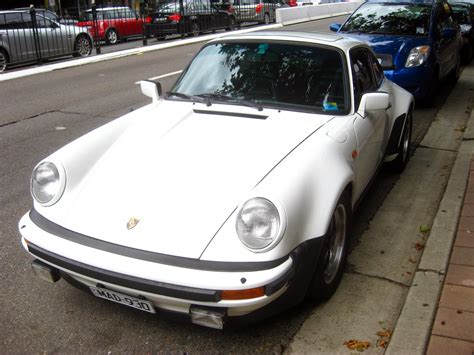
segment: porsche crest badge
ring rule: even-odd
[[[138,224],[140,220],[139,219],[135,217],[131,217],[127,223],[127,229],[129,230],[134,228]]]

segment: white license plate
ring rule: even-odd
[[[113,291],[106,289],[95,287],[89,286],[90,289],[94,296],[125,305],[139,310],[151,313],[156,313],[156,312],[151,302],[126,295]]]

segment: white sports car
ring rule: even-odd
[[[386,79],[371,49],[360,41],[330,34],[283,32],[258,32],[253,34],[235,35],[211,41],[203,47],[167,94],[162,96],[160,84],[142,81],[142,90],[153,102],[79,138],[40,162],[33,170],[30,186],[35,205],[19,222],[23,246],[34,257],[33,270],[40,278],[55,282],[62,277],[96,296],[152,313],[159,309],[181,313],[197,324],[221,329],[227,321],[234,324],[261,319],[300,302],[306,297],[317,300],[328,299],[335,291],[341,279],[346,259],[352,213],[383,162],[398,171],[404,170],[409,154],[414,101],[411,94]]]

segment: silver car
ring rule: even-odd
[[[0,72],[3,72],[8,66],[27,63],[51,58],[69,55],[80,57],[88,56],[92,53],[93,41],[87,28],[81,28],[76,26],[60,24],[36,13],[36,21],[33,21],[30,11],[13,11],[0,11]]]

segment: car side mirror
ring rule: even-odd
[[[362,96],[359,107],[357,113],[363,117],[365,117],[367,113],[374,111],[381,110],[387,110],[390,106],[390,98],[388,93],[382,92],[373,92],[371,93],[367,93]]]
[[[339,23],[331,23],[329,27],[331,31],[335,32],[339,31],[340,27],[341,29],[341,24]]]
[[[142,80],[141,82],[140,80],[141,89],[142,93],[146,96],[152,98],[152,102],[155,103],[159,101],[160,96],[162,96],[162,88],[160,83],[147,80]]]
[[[456,33],[456,30],[453,28],[444,28],[442,32],[442,36],[443,38],[447,38],[449,39],[455,37]]]

